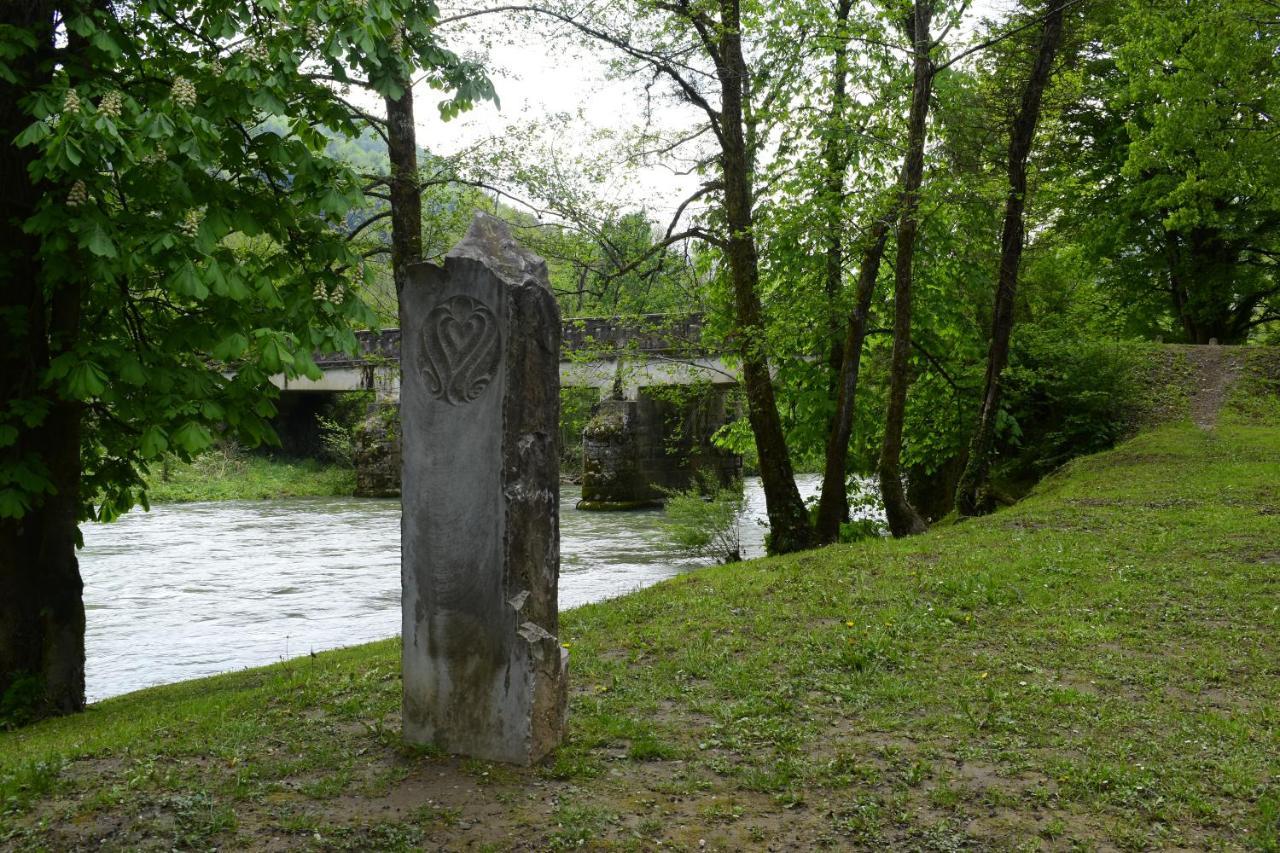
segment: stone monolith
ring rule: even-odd
[[[465,238],[448,253],[443,266],[415,264],[400,298],[401,347],[402,503],[403,734],[407,741],[480,758],[522,764],[534,763],[558,745],[564,731],[568,658],[558,639],[559,505],[559,353],[561,326],[544,261],[516,243],[503,221],[478,212]]]

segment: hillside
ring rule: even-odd
[[[1280,849],[1280,402],[1273,362],[1247,352],[1221,414],[1208,430],[1185,420],[1148,430],[1115,450],[1073,462],[1014,508],[905,541],[876,541],[698,572],[638,593],[564,614],[573,685],[569,741],[548,765],[526,770],[405,750],[398,742],[398,648],[392,640],[108,700],[79,715],[0,735],[0,844],[9,848],[528,849],[807,849],[824,845],[872,849]]]

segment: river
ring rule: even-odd
[[[85,583],[87,697],[93,701],[150,686],[276,662],[282,659],[392,636],[399,632],[399,501],[327,498],[168,504],[130,513],[113,523],[86,526],[80,561]],[[564,485],[561,494],[561,550],[560,605],[562,609],[623,594],[699,566],[672,553],[665,542],[659,510],[606,513],[576,511],[579,489]],[[747,478],[745,511],[739,521],[746,558],[763,553],[764,500],[759,478]],[[803,496],[816,493],[819,476],[798,478]]]

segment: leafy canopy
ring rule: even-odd
[[[83,415],[81,518],[108,519],[146,499],[140,474],[165,451],[187,458],[208,446],[221,428],[249,445],[273,441],[270,376],[318,377],[312,353],[354,349],[353,326],[373,319],[354,286],[364,275],[363,259],[344,235],[344,216],[362,200],[360,176],[325,152],[331,135],[358,136],[362,123],[331,83],[359,75],[381,94],[397,97],[417,67],[425,67],[427,81],[447,94],[439,109],[447,117],[494,93],[480,70],[454,56],[434,37],[435,4],[418,0],[322,0],[318,2],[145,0],[126,4],[64,3],[50,9],[49,39],[11,27],[0,30],[0,79],[25,93],[21,104],[32,121],[15,142],[33,156],[30,172],[43,197],[25,229],[39,238],[40,286],[46,308],[59,298],[79,300],[79,330],[53,336],[37,388],[0,406],[0,517],[21,517],[53,489],[47,464],[23,437],[39,430],[54,399],[79,401]],[[13,341],[21,343],[31,326],[21,312],[0,318]]]

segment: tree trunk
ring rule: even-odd
[[[817,537],[821,543],[828,544],[837,540],[841,523],[848,517],[848,504],[845,481],[849,442],[851,435],[855,399],[867,322],[889,230],[889,218],[880,218],[874,225],[862,257],[854,309],[848,319],[839,373],[836,409],[829,433],[825,456],[824,474],[817,519]]]
[[[728,237],[726,253],[735,306],[737,342],[741,356],[749,419],[757,449],[770,529],[769,549],[774,553],[785,553],[811,547],[816,543],[795,479],[776,402],[768,360],[766,333],[758,287],[758,253],[753,231],[752,170],[744,132],[744,87],[749,75],[741,44],[738,0],[723,0],[721,7],[723,30],[721,37],[720,75],[722,131],[722,169]]]
[[[422,259],[422,212],[421,189],[418,172],[416,136],[411,81],[402,79],[403,93],[398,99],[384,98],[387,117],[388,153],[390,164],[390,188],[392,233],[391,262],[397,296],[408,281],[408,266]]]
[[[835,19],[837,28],[832,71],[832,97],[831,112],[824,131],[822,154],[824,165],[824,186],[818,202],[825,208],[825,288],[828,328],[828,394],[833,407],[828,429],[829,437],[836,431],[840,417],[840,404],[847,337],[840,319],[839,301],[843,289],[845,246],[844,198],[850,147],[844,139],[848,68],[848,34],[846,28],[853,0],[838,0]],[[842,471],[837,491],[828,493],[829,482],[825,478],[822,493],[824,502],[832,505],[829,511],[837,515],[836,532],[840,522],[848,517],[848,502]],[[817,525],[819,541],[835,541],[824,536],[821,516]]]
[[[6,202],[0,218],[0,315],[5,325],[0,351],[0,398],[6,401],[43,399],[49,410],[35,427],[9,422],[19,430],[16,441],[0,451],[0,465],[23,464],[45,473],[54,491],[32,497],[31,507],[19,518],[0,518],[0,695],[15,717],[70,713],[84,708],[84,615],[81,580],[75,552],[80,498],[80,405],[40,386],[51,358],[74,345],[79,332],[81,309],[79,283],[45,283],[39,261],[40,240],[25,233],[21,225],[32,215],[43,193],[56,190],[33,184],[28,169],[34,156],[30,149],[17,149],[11,142],[30,121],[18,105],[23,93],[47,81],[52,65],[54,8],[46,2],[0,4],[0,23],[36,35],[42,53],[15,68],[24,79],[0,87],[0,185],[6,188]]]
[[[1241,261],[1239,246],[1216,228],[1197,227],[1184,231],[1165,230],[1165,253],[1175,314],[1183,326],[1188,342],[1203,345],[1215,340],[1220,344],[1241,344],[1246,341],[1258,299],[1238,292],[1235,287],[1235,274]]]
[[[846,28],[853,0],[838,0],[835,21],[837,29],[833,51],[832,84],[832,99],[830,115],[823,131],[822,152],[824,171],[823,187],[818,202],[825,210],[824,238],[826,243],[824,281],[827,304],[828,344],[828,360],[830,371],[830,396],[834,404],[838,395],[838,376],[843,362],[844,324],[840,321],[839,300],[843,290],[845,181],[848,167],[850,147],[844,139],[844,121],[847,102],[848,44]]]
[[[1007,165],[1009,184],[1002,234],[1001,253],[993,316],[993,328],[978,424],[970,446],[968,461],[956,490],[956,507],[963,516],[990,512],[994,506],[986,493],[995,441],[996,424],[999,413],[1002,373],[1007,364],[1011,334],[1014,324],[1014,307],[1020,262],[1024,241],[1024,215],[1027,186],[1027,163],[1033,143],[1044,91],[1048,83],[1055,55],[1062,36],[1064,9],[1058,4],[1046,16],[1035,61],[1024,90],[1021,104],[1011,130]]]
[[[927,117],[934,70],[930,59],[932,0],[915,0],[912,17],[914,52],[913,90],[909,118],[907,148],[901,180],[901,210],[897,233],[897,252],[895,274],[895,300],[894,340],[891,360],[889,398],[886,415],[884,441],[878,467],[879,483],[890,530],[895,537],[923,533],[928,527],[908,501],[903,486],[900,468],[907,388],[910,380],[912,269],[914,249],[918,228],[917,213],[919,189],[922,184]]]

